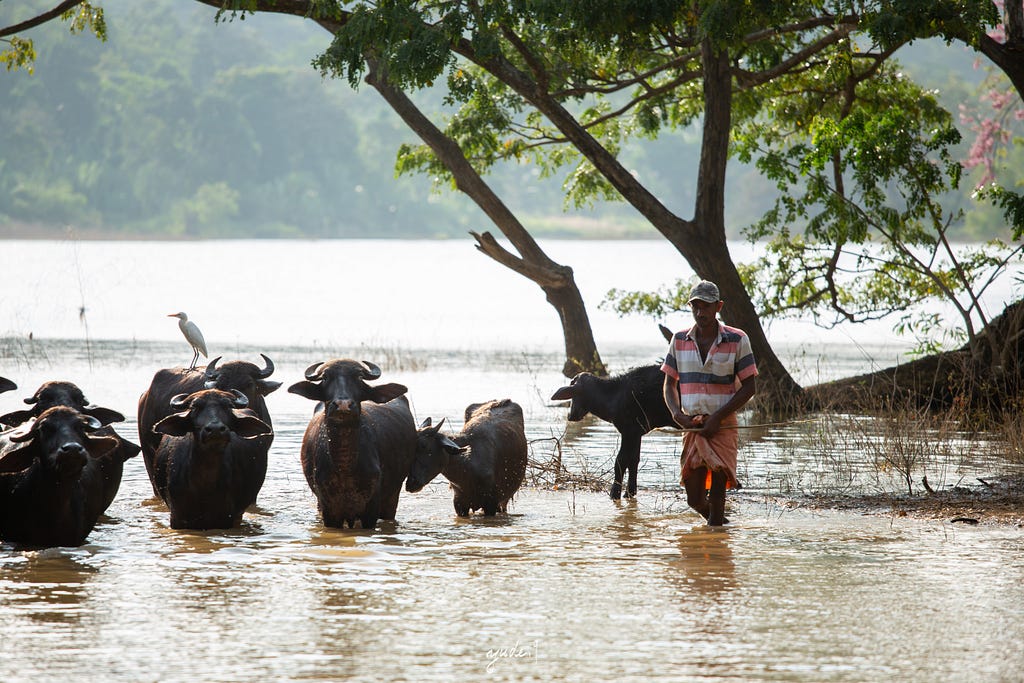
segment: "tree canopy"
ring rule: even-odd
[[[229,18],[265,11],[307,17],[332,31],[333,42],[314,62],[324,75],[346,78],[355,87],[364,80],[395,93],[440,89],[450,114],[442,133],[473,167],[468,169],[445,159],[436,143],[403,146],[398,168],[428,172],[465,190],[466,178],[529,159],[545,177],[562,173],[570,205],[620,198],[662,235],[701,277],[717,281],[727,303],[725,318],[749,331],[769,395],[784,397],[799,391],[763,333],[760,314],[826,303],[841,316],[871,315],[909,299],[956,287],[970,288],[1004,257],[958,255],[947,247],[956,212],[943,209],[941,195],[959,188],[961,167],[950,152],[959,141],[946,112],[898,72],[892,56],[912,40],[936,36],[970,45],[997,63],[1016,84],[1023,27],[1017,2],[1007,10],[1007,38],[1001,42],[988,34],[999,18],[994,4],[961,1],[883,0],[698,0],[694,2],[597,2],[567,6],[547,0],[483,3],[456,0],[363,2],[240,0],[208,1]],[[778,202],[750,232],[754,238],[772,240],[772,257],[757,271],[733,262],[727,242],[726,180],[730,157],[738,153],[779,186]],[[642,139],[665,141],[667,132],[700,128],[692,206],[672,207],[623,161],[623,151]],[[885,251],[873,276],[842,288],[836,277],[848,246],[880,237]],[[1013,220],[1024,213],[1021,197],[1005,187],[990,193]],[[213,207],[214,215],[230,213],[236,203],[222,186],[202,195],[229,199]],[[879,252],[860,252],[854,265],[863,269]],[[187,215],[208,215],[184,206]],[[930,258],[919,250],[937,247]],[[774,268],[777,276],[756,277]]]

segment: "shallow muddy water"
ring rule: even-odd
[[[797,427],[765,431],[747,439],[742,456],[747,487],[729,496],[730,527],[712,531],[686,508],[675,482],[677,435],[656,432],[646,439],[638,500],[613,503],[602,492],[528,487],[520,492],[506,517],[457,519],[443,479],[417,494],[402,493],[397,522],[370,532],[325,530],[299,466],[299,444],[312,404],[281,389],[267,398],[277,429],[266,485],[239,530],[197,533],[170,530],[166,507],[154,501],[141,457],[128,462],[119,496],[83,547],[28,551],[0,545],[0,665],[7,680],[145,681],[380,680],[703,680],[858,681],[1015,680],[1024,665],[1018,639],[1024,632],[1024,534],[1018,529],[962,525],[843,513],[812,513],[779,505],[772,473],[814,468],[786,445]],[[446,417],[457,429],[464,403],[501,393],[524,405],[533,460],[551,459],[558,437],[569,468],[607,477],[617,442],[615,430],[593,419],[565,431],[564,408],[545,399],[560,382],[558,357],[538,355],[516,367],[497,367],[477,357],[421,357],[422,370],[385,369],[386,379],[408,384],[417,420]],[[48,345],[44,360],[18,364],[20,390],[0,396],[0,409],[10,410],[56,369],[86,388],[90,400],[120,409],[130,417],[117,431],[135,441],[134,402],[156,367],[175,364],[176,345],[136,344],[133,351],[117,344],[87,365],[59,345]],[[318,350],[274,349],[275,378],[290,385]]]
[[[779,495],[824,490],[850,492],[900,491],[899,476],[870,462],[870,430],[837,434],[830,423],[808,422],[744,430],[740,458],[741,491],[728,494],[729,527],[710,530],[686,506],[677,486],[679,435],[660,431],[644,437],[638,500],[615,503],[599,492],[542,486],[521,489],[507,516],[457,519],[443,479],[400,499],[397,522],[369,532],[325,530],[299,466],[299,443],[313,404],[282,389],[267,397],[276,433],[265,487],[239,529],[198,533],[170,530],[166,506],[155,502],[141,458],[129,461],[118,497],[82,547],[35,550],[0,545],[0,677],[5,681],[558,681],[631,680],[854,681],[1016,681],[1024,669],[1024,530],[790,508]],[[45,380],[76,381],[92,401],[125,413],[117,431],[137,443],[135,404],[157,369],[187,363],[190,354],[168,314],[184,307],[203,327],[213,355],[257,361],[263,351],[278,365],[273,378],[289,386],[311,362],[351,355],[381,364],[385,380],[407,384],[415,418],[444,418],[457,430],[465,404],[507,396],[523,405],[533,461],[549,461],[558,451],[571,471],[608,479],[619,438],[613,428],[595,419],[566,426],[565,407],[547,400],[563,382],[556,328],[538,293],[494,278],[478,290],[459,291],[453,272],[472,275],[484,259],[449,244],[389,245],[388,262],[410,278],[378,307],[333,308],[321,326],[315,315],[336,282],[306,265],[311,252],[327,262],[367,251],[352,267],[368,278],[382,263],[373,244],[285,243],[247,245],[258,258],[308,259],[256,282],[261,304],[237,299],[226,279],[198,289],[181,286],[204,268],[214,271],[224,245],[124,245],[20,243],[0,274],[0,374],[18,382],[18,390],[0,396],[0,413],[13,410]],[[829,346],[821,357],[796,344],[779,348],[803,381],[865,371],[896,353],[872,333],[869,340]],[[578,245],[572,251],[632,269],[647,280],[619,282],[577,271],[588,301],[597,302],[604,289],[651,287],[679,276],[666,265],[656,277],[659,245]],[[614,372],[661,358],[665,347],[650,321],[612,321],[596,312],[594,331]],[[922,463],[936,488],[1000,473],[1002,466],[983,444],[964,442]],[[451,266],[426,275],[413,268],[426,254]],[[53,266],[52,279],[32,270],[40,258]],[[483,305],[489,298],[511,302],[500,311]],[[459,317],[467,307],[481,306],[469,322]]]

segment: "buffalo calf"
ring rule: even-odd
[[[623,477],[627,472],[626,497],[635,496],[637,491],[637,475],[642,437],[655,428],[675,425],[664,402],[663,393],[664,376],[658,364],[631,369],[623,374],[607,379],[598,377],[586,372],[576,375],[568,386],[561,387],[552,395],[551,400],[570,400],[568,421],[579,421],[589,414],[611,423],[620,434],[621,442],[615,461],[614,480],[609,492],[612,499],[618,500],[622,494]]]
[[[473,404],[467,407],[462,431],[450,438],[440,433],[443,419],[435,427],[427,417],[418,431],[416,456],[406,487],[409,492],[419,491],[440,473],[449,481],[454,492],[453,503],[458,516],[467,516],[477,509],[489,516],[506,512],[508,502],[523,483],[527,462],[527,446],[522,408],[508,398]]]

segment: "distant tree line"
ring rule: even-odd
[[[39,28],[34,74],[16,70],[0,78],[0,233],[4,223],[67,225],[117,234],[183,237],[400,237],[465,234],[475,208],[457,196],[433,194],[422,178],[395,179],[394,150],[405,132],[378,102],[354,93],[343,84],[323,83],[305,58],[296,54],[304,45],[293,37],[278,41],[270,32],[253,29],[226,31],[214,25],[211,13],[190,4],[185,12],[166,1],[141,4],[108,3],[108,40],[104,43],[72,35],[60,23]]]
[[[16,70],[0,79],[0,237],[11,223],[99,230],[108,235],[197,238],[220,237],[456,237],[482,225],[478,209],[458,193],[434,192],[424,177],[396,177],[395,153],[401,143],[415,140],[389,108],[370,92],[354,92],[343,84],[319,79],[309,64],[324,39],[308,22],[257,17],[230,31],[213,24],[213,12],[192,4],[158,0],[143,5],[115,0],[104,2],[108,40],[104,43],[71,35],[60,22],[36,28],[35,74]],[[540,178],[535,166],[496,168],[493,181],[508,204],[540,235],[590,235],[609,236],[655,236],[639,215],[619,204],[598,203],[591,207],[567,207],[561,180]],[[692,204],[689,189],[696,174],[697,130],[673,133],[685,140],[640,141],[622,154],[669,207]],[[731,193],[727,211],[733,236],[769,209],[775,189],[751,167],[734,164],[728,183],[745,191]],[[10,25],[48,3],[0,4],[0,25]],[[999,229],[998,215],[969,216],[964,233],[975,238]],[[951,78],[945,91],[961,100],[968,88],[961,79]],[[431,111],[443,110],[442,98],[429,92],[418,96]],[[680,144],[694,153],[689,169],[677,163]]]

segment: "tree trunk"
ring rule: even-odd
[[[562,372],[569,378],[584,370],[602,376],[608,373],[599,355],[583,299],[575,282],[572,269],[551,260],[508,208],[473,168],[456,142],[447,136],[430,121],[402,91],[391,86],[376,60],[368,56],[367,82],[375,88],[402,119],[428,146],[453,175],[457,188],[473,200],[517,250],[520,256],[516,256],[500,245],[489,232],[471,233],[477,242],[477,249],[499,263],[536,283],[544,292],[549,303],[557,310],[562,326],[566,359]]]
[[[999,67],[1010,79],[1019,95],[1024,97],[1024,5],[1018,0],[1006,0],[1004,16],[1005,39],[1003,43],[999,43],[986,34],[981,35],[978,42],[978,49]]]
[[[715,282],[719,287],[724,302],[722,318],[729,324],[743,329],[749,336],[759,370],[758,391],[764,404],[774,407],[784,407],[800,394],[800,389],[778,358],[767,339],[758,315],[734,265],[725,236],[724,196],[731,124],[732,81],[728,52],[715,50],[706,39],[702,46],[704,102],[703,133],[698,174],[698,187],[692,233],[680,250],[701,277]]]
[[[992,355],[987,344],[981,357],[976,357],[968,345],[956,350],[920,358],[904,364],[853,377],[845,378],[809,387],[805,391],[806,409],[840,412],[875,412],[910,409],[937,411],[956,410],[970,419],[976,428],[978,419],[997,417],[1006,411],[1019,412],[1020,398],[1024,384],[1024,301],[1012,303],[979,333],[998,340],[996,355]]]
[[[704,132],[694,221],[687,221],[674,214],[661,202],[602,145],[588,133],[568,111],[538,84],[509,62],[499,57],[477,62],[522,96],[546,116],[640,214],[670,242],[700,277],[715,281],[721,289],[728,310],[723,309],[730,323],[743,329],[749,335],[759,370],[758,392],[761,405],[772,408],[796,408],[801,390],[778,358],[767,339],[749,294],[743,286],[727,245],[724,218],[724,188],[731,120],[732,81],[727,53],[714,51],[708,42],[702,47],[705,64],[705,101]],[[467,58],[474,60],[475,54],[463,53]]]

